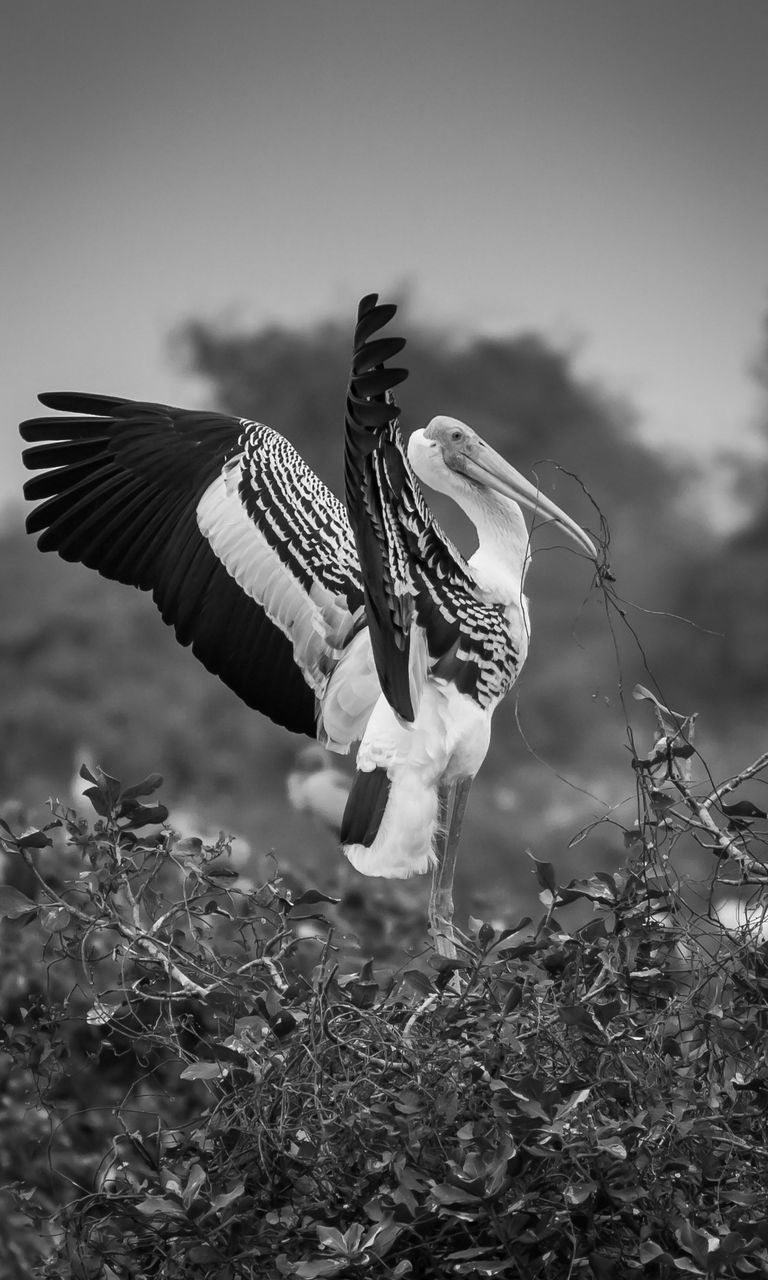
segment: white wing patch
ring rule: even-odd
[[[374,707],[381,696],[381,692],[372,651],[370,632],[367,627],[353,637],[329,680],[323,701],[321,718],[318,724],[318,738],[334,750],[348,750],[350,745],[362,738]]]
[[[331,673],[341,655],[355,621],[344,598],[315,580],[309,592],[298,582],[254,523],[242,504],[238,490],[241,478],[243,454],[229,461],[198,502],[196,513],[198,527],[222,565],[245,593],[263,608],[269,619],[292,643],[295,662],[318,699],[322,699]]]

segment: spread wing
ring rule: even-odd
[[[52,392],[39,398],[46,407],[74,416],[35,418],[20,425],[23,439],[33,444],[23,454],[26,467],[39,473],[25,484],[25,497],[39,503],[26,520],[29,533],[39,534],[38,547],[97,570],[107,577],[151,592],[163,618],[203,664],[249,705],[291,730],[316,737],[318,712],[328,680],[351,637],[364,625],[362,581],[352,531],[344,508],[282,435],[253,421],[104,396]]]
[[[397,421],[400,412],[392,398],[392,388],[405,378],[405,371],[386,367],[383,363],[402,349],[402,339],[375,337],[394,315],[394,306],[379,304],[374,294],[360,301],[346,411],[345,460],[346,501],[363,572],[366,608],[378,678],[388,702],[403,720],[413,722],[427,673],[452,679],[460,690],[485,703],[498,695],[499,673],[509,652],[509,630],[500,607],[483,603],[465,560],[433,517],[408,459]]]

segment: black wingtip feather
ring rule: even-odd
[[[395,316],[397,309],[396,304],[378,304],[378,295],[372,294],[361,300],[358,310],[358,319],[355,332],[355,350],[376,332],[387,324]]]
[[[38,395],[38,400],[48,408],[61,411],[87,414],[110,415],[118,408],[132,402],[126,398],[89,393],[67,392],[45,392]]]
[[[369,294],[361,300],[358,310],[358,321],[354,333],[352,365],[347,396],[347,432],[349,446],[349,432],[362,429],[362,436],[357,443],[366,453],[373,445],[377,434],[398,418],[400,411],[392,395],[393,390],[407,378],[408,370],[388,366],[385,362],[402,352],[406,340],[396,336],[374,337],[396,315],[396,306],[392,304],[378,304],[378,294]],[[369,432],[372,438],[365,439]]]
[[[113,421],[106,417],[54,417],[46,416],[26,420],[20,423],[19,430],[23,440],[30,443],[38,442],[67,441],[78,439],[92,439],[102,436],[105,428]]]

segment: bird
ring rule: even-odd
[[[298,752],[286,779],[286,792],[290,805],[295,811],[307,814],[336,836],[340,835],[351,780],[340,770],[336,768],[323,748],[314,744],[303,748]]]
[[[336,753],[357,747],[356,766],[341,823],[340,844],[350,863],[364,875],[403,878],[432,871],[429,920],[437,952],[448,958],[456,956],[452,887],[456,856],[469,789],[488,751],[492,713],[515,682],[529,649],[530,621],[524,583],[531,556],[530,536],[521,507],[560,530],[592,561],[597,552],[587,533],[463,421],[441,414],[403,440],[394,392],[409,372],[392,364],[406,340],[383,332],[397,308],[368,293],[358,305],[344,415],[344,503],[332,493],[282,434],[259,421],[98,394],[55,392],[38,396],[45,407],[66,415],[31,418],[20,425],[25,466],[36,473],[23,487],[26,499],[38,503],[26,520],[41,550],[94,569],[104,576],[149,592],[175,637],[249,706]],[[476,526],[478,549],[466,560],[431,513],[421,485],[451,496]]]

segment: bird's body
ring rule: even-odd
[[[367,724],[357,757],[358,772],[371,773],[377,769],[386,773],[390,799],[375,838],[368,844],[348,843],[344,850],[354,865],[365,874],[404,876],[426,872],[435,862],[435,846],[440,822],[439,789],[476,776],[489,749],[492,714],[515,680],[527,655],[530,632],[528,606],[522,589],[528,558],[528,535],[516,504],[505,511],[501,500],[491,517],[482,504],[462,503],[475,522],[480,542],[477,550],[464,566],[456,550],[452,551],[463,572],[462,591],[471,583],[472,634],[476,645],[482,636],[485,646],[483,666],[471,665],[477,673],[471,685],[451,677],[452,660],[460,676],[467,656],[460,643],[438,659],[426,654],[417,711],[413,723],[401,719],[381,694]],[[415,432],[409,443],[408,458],[425,481],[441,479],[431,466],[424,432]],[[437,422],[443,430],[457,430],[464,425],[448,418]]]
[[[22,424],[26,466],[42,472],[25,485],[26,497],[42,501],[27,520],[41,547],[96,569],[105,576],[148,590],[179,640],[246,702],[284,726],[343,753],[358,741],[357,770],[342,823],[341,842],[350,861],[365,874],[401,877],[424,871],[441,859],[472,780],[487,753],[492,712],[515,681],[527,653],[530,629],[523,585],[529,557],[529,537],[519,501],[556,523],[590,554],[595,551],[585,534],[460,421],[439,416],[403,444],[391,391],[407,374],[387,363],[404,345],[401,339],[375,336],[395,313],[371,296],[360,304],[347,402],[345,458],[346,506],[334,496],[281,435],[261,423],[102,396],[57,393],[39,397],[46,406],[79,416],[35,419]],[[454,497],[477,527],[479,547],[468,562],[440,529],[423,498],[419,480]]]
[[[429,871],[436,861],[436,838],[441,817],[439,810],[439,789],[453,785],[459,778],[474,778],[483,762],[490,742],[492,705],[482,709],[470,696],[460,693],[452,683],[435,679],[427,679],[414,724],[400,722],[383,696],[378,700],[367,726],[357,756],[358,777],[375,777],[380,770],[382,788],[387,796],[379,827],[367,843],[351,840],[351,826],[341,829],[346,857],[365,875],[404,878]]]

